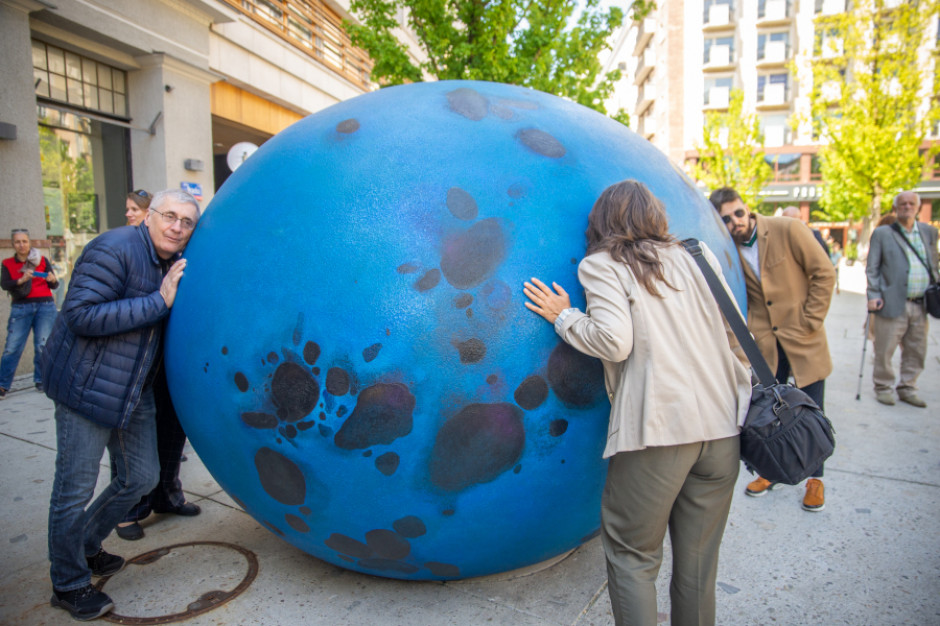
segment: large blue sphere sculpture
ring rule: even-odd
[[[600,364],[561,343],[550,324],[523,308],[522,282],[533,276],[562,284],[581,308],[585,302],[575,274],[585,251],[586,218],[603,188],[627,177],[642,180],[666,205],[675,235],[701,237],[720,256],[737,299],[743,303],[744,287],[730,238],[703,196],[659,151],[615,121],[563,99],[518,87],[482,82],[435,82],[383,89],[336,105],[296,123],[263,145],[224,185],[205,212],[186,252],[188,264],[168,326],[166,357],[172,395],[191,443],[215,479],[250,515],[301,550],[347,569],[401,579],[455,579],[496,573],[538,563],[572,549],[598,533],[609,406]]]

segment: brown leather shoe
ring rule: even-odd
[[[814,478],[810,478],[806,484],[806,493],[803,500],[802,507],[805,511],[816,512],[823,510],[825,506],[824,490],[824,486],[821,480]]]
[[[927,406],[926,402],[917,395],[915,391],[910,390],[908,391],[899,391],[898,396],[901,401],[920,408],[924,408]]]
[[[775,483],[765,479],[763,477],[759,477],[748,484],[746,488],[746,495],[754,497],[759,497],[764,495],[768,492],[780,486],[780,483]]]

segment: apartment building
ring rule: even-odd
[[[606,62],[608,69],[620,68],[625,73],[607,107],[611,109],[624,108],[631,116],[631,128],[663,151],[678,165],[697,158],[696,146],[702,144],[702,129],[706,112],[727,110],[731,89],[743,90],[745,110],[759,116],[768,162],[775,176],[762,192],[762,200],[771,208],[797,204],[807,218],[816,207],[823,182],[817,156],[819,144],[807,122],[793,129],[792,119],[809,119],[811,72],[801,69],[796,77],[791,69],[795,59],[831,54],[839,49],[837,40],[827,41],[838,34],[819,29],[817,17],[847,11],[852,0],[665,0],[643,21],[627,23],[613,38],[613,52]],[[940,164],[927,174],[918,189],[924,200],[921,219],[940,219]],[[936,22],[929,40],[936,45],[938,35]],[[930,141],[939,139],[935,129]]]

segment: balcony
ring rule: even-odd
[[[656,29],[656,20],[653,18],[647,17],[637,24],[637,39],[634,51],[634,56],[639,56],[651,41]]]
[[[655,67],[656,59],[655,50],[652,48],[646,48],[640,57],[635,76],[634,83],[636,85],[642,85]]]
[[[647,82],[639,89],[637,106],[636,111],[636,116],[641,116],[650,108],[657,96],[657,91],[655,87],[651,82]]]
[[[763,5],[763,12],[759,7],[757,25],[760,26],[773,26],[785,24],[790,21],[790,2],[787,0],[767,0]]]
[[[780,108],[789,106],[787,90],[787,85],[783,83],[773,83],[764,85],[763,92],[758,91],[758,99],[755,107],[759,109]]]
[[[708,57],[703,67],[704,71],[712,71],[722,69],[726,69],[732,64],[731,57],[731,50],[729,45],[712,45],[708,50]]]
[[[782,65],[787,62],[787,42],[783,41],[767,41],[764,45],[762,58],[759,50],[759,57],[757,62],[758,66],[767,66]]]
[[[727,109],[729,105],[730,93],[730,87],[711,87],[705,91],[705,100],[703,109]]]
[[[713,29],[722,29],[732,26],[730,6],[726,4],[717,4],[710,7],[703,27],[708,30]]]

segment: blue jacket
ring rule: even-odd
[[[121,227],[98,236],[85,247],[74,268],[66,298],[43,350],[41,367],[44,390],[49,397],[103,426],[123,428],[138,402],[161,341],[165,319],[170,311],[159,291],[164,276],[161,265],[146,227]]]

